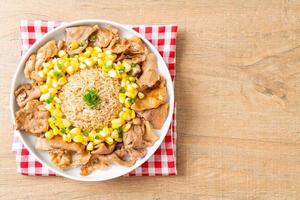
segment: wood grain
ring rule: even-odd
[[[0,155],[0,199],[7,199],[176,199],[300,199],[300,32],[300,2],[291,0],[246,0],[215,0],[135,1],[116,0],[104,1],[89,0],[85,1],[66,0],[62,3],[53,0],[41,1],[28,0],[24,1],[11,0],[1,2],[0,56],[0,97],[1,110],[0,121],[1,146]],[[82,183],[58,177],[27,177],[16,174],[15,157],[11,151],[12,135],[12,126],[8,104],[11,79],[20,58],[20,38],[19,27],[21,19],[69,20],[93,18],[108,19],[130,24],[156,24],[175,23],[179,25],[177,56],[177,73],[175,90],[178,107],[178,177],[124,177],[106,182],[94,183]]]

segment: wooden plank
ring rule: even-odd
[[[0,45],[4,49],[0,53],[0,96],[0,133],[1,137],[0,144],[0,199],[42,199],[46,197],[50,199],[133,199],[214,199],[300,199],[300,95],[299,69],[300,61],[300,3],[296,1],[278,0],[252,1],[216,0],[207,1],[201,0],[147,1],[98,1],[90,0],[84,1],[66,0],[59,5],[54,0],[42,1],[21,1],[14,0],[2,2],[0,9],[1,16]],[[9,95],[10,82],[20,57],[20,38],[19,27],[21,19],[72,20],[83,18],[102,18],[130,24],[154,24],[175,23],[179,25],[177,48],[177,73],[175,90],[178,109],[178,177],[125,177],[101,183],[82,183],[58,177],[27,177],[16,174],[15,157],[11,151],[12,135],[12,127],[9,108]]]

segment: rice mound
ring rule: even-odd
[[[94,129],[100,128],[101,129],[109,124],[111,120],[117,117],[122,108],[121,104],[118,100],[118,94],[120,87],[120,82],[111,78],[107,75],[96,69],[86,69],[88,70],[83,70],[73,75],[68,78],[68,83],[64,85],[59,96],[60,100],[62,101],[61,105],[61,109],[64,114],[68,120],[70,120],[75,127],[80,127],[84,131],[90,131]],[[83,93],[91,88],[95,89],[100,98],[100,103],[98,107],[93,109],[89,107],[83,99]]]

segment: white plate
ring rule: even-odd
[[[65,27],[85,25],[92,25],[96,24],[103,26],[111,25],[117,28],[121,36],[129,37],[132,36],[137,36],[142,39],[148,47],[150,51],[156,55],[158,68],[159,72],[163,75],[166,80],[169,102],[169,108],[168,115],[161,130],[155,130],[156,134],[159,136],[159,140],[151,147],[147,148],[147,153],[145,157],[137,161],[134,166],[130,167],[119,166],[115,164],[104,170],[94,170],[89,176],[81,176],[79,167],[72,169],[63,171],[61,170],[51,163],[47,152],[38,151],[34,149],[36,137],[30,135],[20,131],[20,139],[29,151],[38,161],[51,170],[60,175],[68,178],[83,181],[100,181],[112,179],[124,175],[137,168],[146,161],[148,160],[151,155],[155,152],[162,142],[169,128],[172,118],[174,103],[174,89],[168,69],[163,59],[157,50],[144,36],[121,24],[115,22],[103,20],[79,20],[81,21],[76,21],[60,26],[46,34],[31,47],[22,58],[18,66],[12,82],[10,97],[10,106],[13,122],[15,121],[15,113],[18,109],[15,99],[14,94],[15,89],[20,85],[29,82],[24,76],[23,71],[25,63],[28,57],[49,40],[54,39],[60,39],[64,38],[65,31]]]

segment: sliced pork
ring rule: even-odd
[[[97,25],[93,25],[95,26],[82,26],[72,27],[66,28],[66,43],[68,47],[67,50],[68,54],[72,55],[81,53],[88,45],[88,38],[94,33],[98,30],[99,30],[99,26]],[[79,47],[74,49],[69,45],[73,42],[77,42],[79,45]]]
[[[28,102],[27,103],[27,104],[18,111],[16,113],[16,129],[19,130],[24,131],[33,135],[39,136],[48,130],[49,126],[48,121],[49,116],[49,112],[44,107],[43,103],[37,100],[32,100]]]
[[[146,110],[138,112],[138,114],[142,116],[145,119],[150,122],[153,127],[153,128],[157,129],[161,129],[165,121],[168,111],[168,107],[169,107],[168,103],[162,105],[157,108]]]
[[[39,98],[41,94],[39,89],[31,84],[23,84],[16,89],[15,94],[17,103],[19,107],[22,107],[26,105],[26,103],[30,101],[31,100]]]
[[[167,99],[167,89],[165,83],[165,81],[162,77],[160,83],[158,87],[151,90],[148,90],[144,91],[145,96],[143,99],[139,99],[137,98],[134,104],[132,104],[131,108],[136,111],[141,111],[156,108],[162,104],[166,103]]]
[[[139,86],[141,91],[145,90],[146,88],[150,88],[154,86],[160,79],[160,76],[157,69],[157,62],[156,57],[153,53],[149,53],[151,54],[148,54],[145,61],[143,62],[142,67],[143,72],[139,78],[138,81]]]

